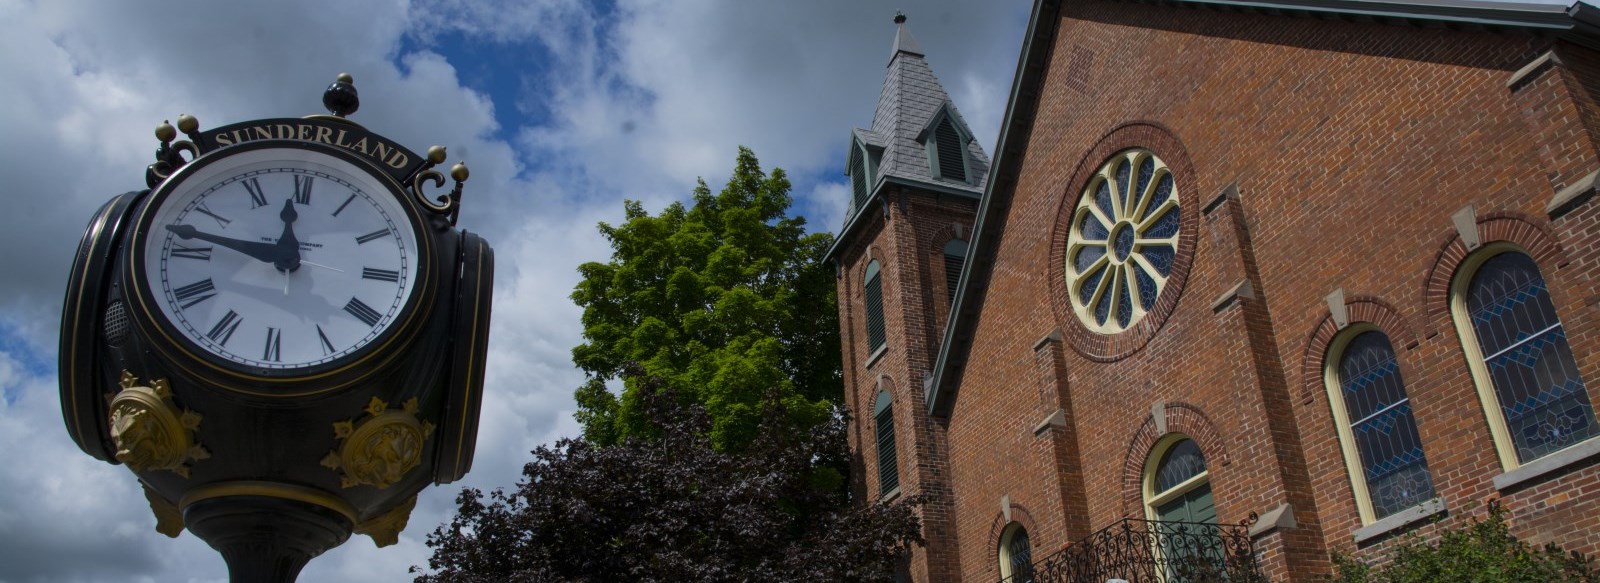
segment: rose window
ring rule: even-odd
[[[1091,330],[1112,335],[1127,330],[1153,309],[1172,272],[1179,237],[1179,198],[1170,169],[1149,150],[1135,149],[1117,153],[1092,176],[1080,198],[1073,216],[1066,256],[1065,277],[1072,306],[1079,319]]]

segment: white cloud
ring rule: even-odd
[[[796,201],[814,229],[837,230],[848,194],[838,174],[849,127],[868,125],[888,56],[895,5],[876,2],[771,3],[640,0],[605,14],[583,1],[504,2],[370,0],[239,3],[36,1],[0,0],[0,19],[10,26],[0,38],[0,104],[0,173],[12,179],[8,228],[0,230],[0,253],[6,272],[0,291],[0,469],[0,581],[222,581],[227,575],[220,557],[189,532],[172,541],[159,534],[132,474],[79,453],[63,430],[53,372],[54,350],[67,265],[91,212],[115,193],[141,188],[157,122],[192,112],[206,128],[247,119],[317,113],[321,89],[340,71],[352,72],[363,99],[356,120],[418,150],[440,143],[472,168],[461,226],[484,234],[497,250],[498,273],[486,393],[474,470],[462,483],[425,490],[399,545],[379,550],[361,536],[311,562],[302,581],[392,581],[408,579],[407,567],[427,564],[426,534],[450,518],[459,486],[512,487],[534,446],[576,433],[571,395],[583,376],[570,365],[570,348],[580,342],[579,310],[570,302],[578,262],[608,258],[609,247],[593,228],[598,221],[618,221],[623,197],[642,200],[652,210],[687,196],[697,176],[720,189],[739,145],[752,146],[766,165],[790,169]],[[933,66],[988,150],[992,148],[1018,48],[1025,3],[971,4],[949,1],[908,7],[912,25]],[[468,87],[465,72],[486,66],[453,54],[445,36],[493,51],[533,51],[541,59],[526,70],[503,71],[523,92],[497,102],[484,87]]]

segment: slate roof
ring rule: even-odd
[[[927,63],[921,50],[905,23],[897,23],[897,32],[885,79],[875,111],[871,131],[885,138],[886,146],[874,181],[890,176],[913,182],[931,183],[969,193],[974,197],[981,196],[990,160],[975,139],[967,142],[973,178],[972,184],[935,178],[932,174],[924,147],[917,139],[941,107],[949,103],[950,111],[955,112],[956,108]],[[954,116],[967,134],[971,134],[958,114]]]
[[[943,193],[979,198],[986,186],[990,161],[983,148],[975,138],[967,141],[969,183],[935,177],[930,167],[926,149],[919,139],[942,108],[947,108],[954,123],[969,137],[972,133],[925,59],[922,50],[903,21],[897,18],[897,31],[871,129],[854,128],[852,135],[867,145],[882,148],[882,154],[868,186],[869,195],[859,209],[853,208],[847,214],[844,227],[825,258],[832,259],[843,241],[858,227],[857,218],[878,199],[878,192],[888,183],[907,185]]]

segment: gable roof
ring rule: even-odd
[[[1016,184],[1024,150],[1042,94],[1042,82],[1061,17],[1062,0],[1035,0],[1005,113],[992,167],[979,206],[969,250],[932,372],[923,379],[929,414],[948,414],[956,396],[960,374],[970,349],[972,334]],[[1581,2],[1568,6],[1468,0],[1426,0],[1411,2],[1352,0],[1126,0],[1140,3],[1253,12],[1298,17],[1332,18],[1361,22],[1380,22],[1467,29],[1513,30],[1545,35],[1600,50],[1600,9]]]
[[[879,200],[879,193],[885,185],[893,183],[976,199],[982,194],[987,178],[990,162],[981,145],[973,138],[965,142],[968,163],[968,181],[963,182],[936,177],[931,170],[925,148],[919,140],[921,133],[941,111],[949,111],[949,117],[965,136],[973,135],[924,58],[921,49],[906,26],[904,16],[896,16],[897,33],[870,130],[855,128],[852,137],[884,150],[867,187],[868,195],[859,207],[847,211],[846,222],[823,261],[832,260],[852,234],[860,228],[865,211]]]

